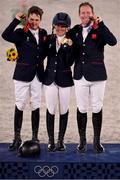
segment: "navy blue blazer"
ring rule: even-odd
[[[83,27],[81,25],[77,25],[72,28],[68,33],[75,45],[74,52],[75,63],[74,68],[74,79],[77,80],[81,79],[82,76],[84,76],[86,80],[91,81],[98,81],[105,80],[107,79],[107,75],[105,66],[104,61],[104,46],[107,44],[111,46],[112,46],[116,45],[117,41],[115,37],[104,24],[103,21],[99,23],[98,28],[92,27],[87,37],[83,43],[83,39],[82,32]]]
[[[44,71],[43,60],[45,59],[46,53],[46,38],[47,34],[46,30],[42,29],[39,29],[39,43],[38,45],[35,38],[29,29],[28,32],[23,32],[25,31],[21,28],[19,28],[15,30],[16,26],[21,22],[15,18],[5,30],[2,34],[2,37],[9,42],[14,43],[17,49],[18,53],[18,59],[16,63],[15,71],[14,72],[13,79],[23,81],[29,82],[33,80],[36,74],[39,80],[39,81],[43,82],[44,76]]]
[[[56,48],[56,36],[54,35],[49,35],[47,39],[47,47],[48,45],[47,52],[47,64],[45,72],[44,83],[45,85],[49,85],[53,83],[54,81],[58,86],[63,87],[68,87],[73,86],[73,81],[71,67],[74,61],[73,54],[73,47],[65,44],[60,46],[60,47],[57,53]]]

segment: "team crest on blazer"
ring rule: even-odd
[[[95,34],[92,34],[92,39],[97,39],[97,34],[93,33]]]

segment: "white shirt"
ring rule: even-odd
[[[84,42],[88,34],[91,29],[91,25],[87,27],[83,27],[82,36],[83,34],[83,42]]]
[[[39,43],[39,29],[36,30],[30,29],[31,32],[34,36],[37,42],[38,45]]]
[[[61,43],[62,39],[66,36],[64,35],[62,36],[57,36],[56,41],[56,50],[58,51],[61,45]]]

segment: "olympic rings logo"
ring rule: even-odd
[[[50,167],[46,165],[42,167],[38,165],[39,166],[35,166],[34,168],[34,172],[40,176],[38,177],[43,177],[47,176],[48,177],[52,177],[56,174],[57,174],[59,170],[57,166],[52,166]]]

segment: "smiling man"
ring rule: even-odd
[[[77,148],[79,152],[86,152],[86,136],[87,114],[89,102],[91,102],[92,112],[92,118],[94,133],[93,145],[95,152],[100,153],[104,151],[104,147],[100,144],[100,138],[102,123],[102,112],[105,87],[107,76],[104,60],[104,46],[107,44],[111,46],[116,45],[117,41],[114,36],[106,26],[100,17],[96,16],[93,6],[88,2],[84,2],[79,5],[79,16],[81,23],[73,27],[73,29],[69,31],[70,36],[73,40],[76,45],[75,52],[75,56],[74,77],[75,89],[77,105],[77,119],[78,127],[80,138],[80,143]]]
[[[40,28],[41,19],[42,19],[43,10],[36,6],[32,6],[28,11],[27,21],[27,25],[23,28],[19,28],[15,30],[16,26],[20,23],[21,18],[25,18],[25,15],[21,12],[17,13],[15,18],[6,29],[3,33],[2,36],[4,39],[15,44],[18,52],[18,60],[17,60],[13,78],[14,79],[15,91],[15,98],[16,102],[15,103],[14,126],[14,138],[13,143],[9,146],[9,150],[14,150],[18,149],[21,144],[22,140],[20,135],[23,117],[23,111],[25,107],[28,98],[30,99],[31,109],[32,136],[32,140],[34,141],[38,141],[39,116],[41,98],[42,86],[44,72],[43,61],[45,57],[46,45],[46,41],[45,43],[47,33],[45,29]]]

